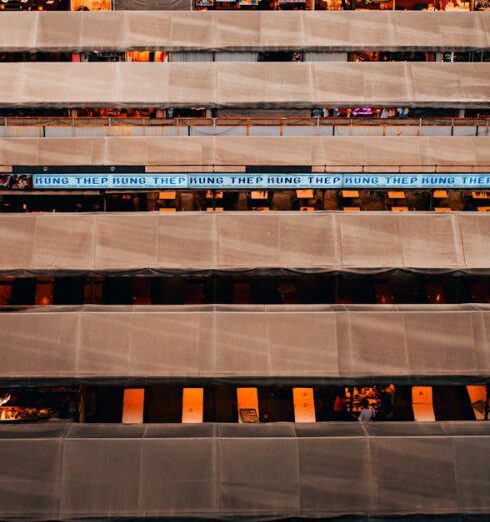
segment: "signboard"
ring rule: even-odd
[[[342,173],[320,174],[252,174],[218,173],[214,174],[200,173],[194,174],[186,173],[166,174],[162,173],[148,174],[33,174],[33,189],[47,190],[60,189],[68,190],[75,189],[139,189],[233,189],[237,190],[256,189],[335,189],[346,188],[379,189],[395,188],[410,189],[450,188],[471,189],[490,189],[490,174],[358,174]]]

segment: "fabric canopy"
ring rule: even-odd
[[[240,12],[237,18],[236,13],[223,11],[173,12],[138,11],[134,12],[36,12],[2,13],[0,20],[0,52],[28,50],[116,50],[139,49],[190,50],[255,50],[294,49],[327,51],[376,49],[385,50],[446,50],[487,49],[490,45],[489,35],[490,17],[488,13],[411,12],[407,11],[381,12],[332,12],[324,11]],[[189,1],[115,0],[116,9],[187,9],[190,5]]]
[[[437,378],[442,382],[461,383],[488,379],[490,375],[490,305],[370,305],[355,306],[315,305],[238,306],[234,305],[106,307],[100,305],[80,307],[51,307],[0,314],[0,351],[1,355],[0,379],[56,379],[161,378],[248,378],[346,380],[376,379],[391,382]]]
[[[0,138],[0,165],[57,165],[62,166],[133,165],[185,167],[197,170],[214,166],[218,172],[220,167],[251,166],[316,166],[317,172],[330,171],[335,168],[347,172],[359,172],[363,166],[366,172],[374,171],[405,172],[490,172],[490,137],[431,137],[427,136],[347,137],[334,136],[326,137],[234,137],[230,136],[184,137],[163,137],[31,138]]]
[[[224,62],[202,63],[72,63],[17,62],[0,64],[0,83],[11,87],[0,91],[0,107],[95,107],[106,106],[129,107],[189,107],[196,106],[217,107],[261,107],[296,108],[322,106],[392,106],[469,108],[474,107],[488,107],[490,96],[490,63],[375,62],[321,63],[236,63]]]
[[[112,4],[112,8],[117,11],[126,11],[130,10],[137,11],[152,11],[156,12],[163,11],[188,11],[192,10],[192,0],[113,0]]]
[[[66,270],[85,271],[105,271],[145,269],[217,270],[250,269],[265,267],[299,269],[376,271],[398,268],[416,270],[488,270],[490,266],[488,246],[490,242],[490,215],[485,213],[457,213],[445,214],[423,213],[297,213],[293,212],[261,213],[238,212],[213,214],[212,213],[99,213],[76,214],[61,213],[0,215],[0,271],[4,274],[19,271],[34,272]]]
[[[486,514],[490,513],[490,451],[490,424],[482,422],[446,422],[420,425],[412,423],[375,423],[369,426],[343,423],[242,425],[211,424],[201,425],[68,425],[64,423],[0,427],[2,472],[0,478],[0,515],[3,520],[77,520],[154,517],[187,520],[195,518],[215,520],[235,516],[247,521],[259,517],[275,520],[293,517],[312,518],[356,515],[355,520],[390,520],[392,515],[423,515]]]

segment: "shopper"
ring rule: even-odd
[[[363,400],[362,398],[361,404],[362,408],[358,418],[359,422],[365,423],[370,422],[374,420],[376,414],[374,409],[370,407],[369,402],[365,397]]]

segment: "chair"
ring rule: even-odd
[[[176,191],[163,191],[159,192],[159,200],[172,200],[176,198]]]
[[[266,200],[268,197],[268,192],[266,191],[252,191],[251,194],[251,199],[256,200]]]
[[[388,191],[388,198],[391,199],[405,199],[405,193],[402,191]]]
[[[304,189],[300,190],[296,190],[296,195],[298,199],[310,199],[314,197],[314,193],[313,189]]]
[[[472,197],[475,199],[490,199],[490,192],[480,191],[473,191],[472,193]]]
[[[344,198],[359,198],[360,196],[359,191],[355,190],[342,190],[341,192],[341,196]]]
[[[433,198],[436,199],[447,199],[448,197],[448,192],[445,190],[434,190],[433,194]]]

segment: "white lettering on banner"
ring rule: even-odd
[[[335,176],[330,176],[307,176],[308,184],[307,188],[314,186],[320,188],[324,186],[328,186],[337,187],[341,188],[342,184],[342,179],[339,175]]]
[[[275,189],[328,188],[395,188],[400,187],[408,189],[421,188],[471,188],[490,189],[490,174],[480,174],[468,175],[462,174],[440,175],[414,174],[378,174],[374,175],[338,174],[251,174],[247,175],[225,174],[210,175],[202,173],[194,174],[181,173],[173,174],[150,174],[33,174],[33,188],[38,189],[150,189],[173,188],[204,189]]]
[[[343,180],[343,185],[346,186],[375,186],[375,187],[379,185],[379,181],[376,176],[366,177],[357,176],[353,177],[349,176],[345,176]]]
[[[64,175],[39,175],[35,174],[33,177],[33,188],[68,189],[84,189],[88,188],[107,189],[142,189],[165,188],[169,187],[176,188],[187,188],[188,183],[187,176],[182,174],[174,175],[146,175],[142,174],[130,175],[117,175],[113,174],[93,175],[68,174]]]

